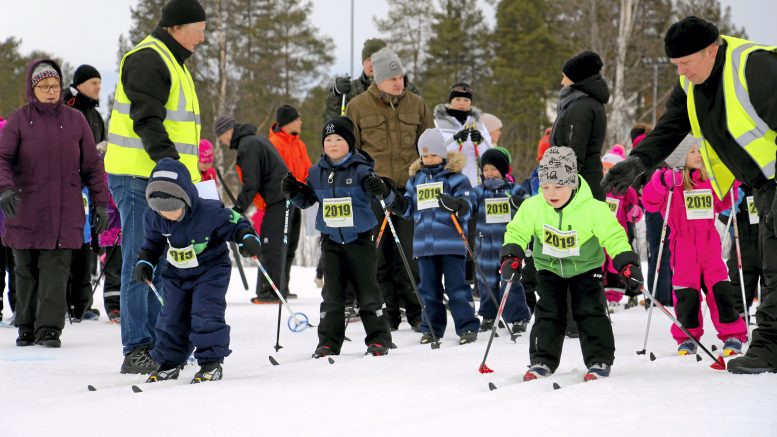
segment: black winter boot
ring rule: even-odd
[[[16,345],[20,347],[35,345],[35,338],[33,333],[33,329],[25,326],[18,326],[18,337],[16,341]]]
[[[61,347],[60,332],[59,330],[51,328],[42,328],[40,336],[35,340],[35,344],[41,345],[47,347],[57,348]]]

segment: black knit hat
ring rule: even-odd
[[[600,72],[603,65],[603,63],[600,57],[597,53],[590,51],[584,51],[572,57],[565,62],[562,68],[563,73],[573,82],[578,82],[583,80]]]
[[[510,158],[502,148],[490,148],[483,153],[480,163],[481,171],[486,164],[492,164],[501,174],[502,178],[503,178],[510,173]]]
[[[453,85],[452,84],[449,94],[448,102],[451,102],[454,98],[458,97],[462,97],[467,98],[471,100],[473,99],[473,91],[472,87],[468,84],[464,82],[459,82]]]
[[[293,107],[289,105],[282,105],[277,109],[276,114],[276,120],[278,128],[285,126],[290,123],[300,118],[298,111]]]
[[[186,24],[206,21],[206,12],[200,3],[196,0],[172,0],[164,6],[159,24],[160,27],[169,27]]]
[[[325,122],[322,131],[322,147],[325,138],[330,135],[337,134],[345,139],[349,146],[349,150],[353,150],[355,143],[354,125],[351,119],[347,117],[341,117],[334,117]]]
[[[74,88],[90,79],[95,78],[101,78],[100,74],[96,68],[90,65],[85,64],[78,67],[75,71],[73,77],[72,82],[70,86]]]
[[[669,27],[664,39],[666,55],[670,58],[679,58],[696,53],[707,47],[718,39],[719,35],[719,30],[714,24],[694,16],[689,16]]]
[[[368,59],[375,53],[381,49],[387,46],[386,42],[381,39],[374,38],[372,39],[367,39],[364,43],[362,51],[362,60]]]

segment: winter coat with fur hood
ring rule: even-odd
[[[473,188],[483,182],[478,178],[480,170],[479,165],[479,157],[487,150],[493,147],[490,135],[484,124],[480,120],[481,110],[473,106],[467,119],[463,124],[457,119],[446,112],[447,104],[438,104],[434,110],[434,122],[436,127],[444,136],[448,152],[460,152],[464,155],[465,163],[462,172],[469,180]],[[453,136],[458,132],[466,127],[473,127],[481,133],[483,138],[482,142],[476,148],[471,139],[468,138],[465,142],[459,144],[454,141]]]

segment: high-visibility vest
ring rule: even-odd
[[[777,51],[777,46],[765,46],[742,39],[728,36],[721,36],[727,43],[723,68],[723,84],[727,125],[727,129],[739,146],[743,148],[760,169],[767,179],[773,179],[775,175],[775,156],[777,152],[775,141],[777,135],[756,112],[749,97],[745,74],[748,56],[756,50]],[[687,95],[687,107],[692,133],[700,145],[700,151],[713,188],[720,199],[731,189],[735,178],[705,138],[700,128],[694,97],[694,85],[684,76],[680,76],[680,83]]]
[[[195,182],[201,180],[198,165],[198,150],[200,138],[201,126],[199,105],[192,78],[187,68],[176,61],[173,54],[163,42],[150,35],[122,57],[120,69],[120,79],[126,58],[142,49],[150,49],[156,51],[169,70],[171,79],[170,93],[165,104],[166,114],[163,124],[180,157],[180,162],[186,166]],[[108,174],[137,176],[148,178],[155,164],[146,151],[140,138],[134,130],[133,121],[130,117],[130,101],[125,93],[121,79],[117,86],[108,135],[108,145],[105,158],[105,169]]]

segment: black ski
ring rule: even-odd
[[[88,385],[87,387],[88,391],[93,392],[98,390],[92,385]]]
[[[132,385],[131,388],[134,393],[140,393],[144,391],[139,387],[136,385]]]
[[[272,356],[268,356],[269,360],[273,366],[278,366],[279,364],[279,362]]]

